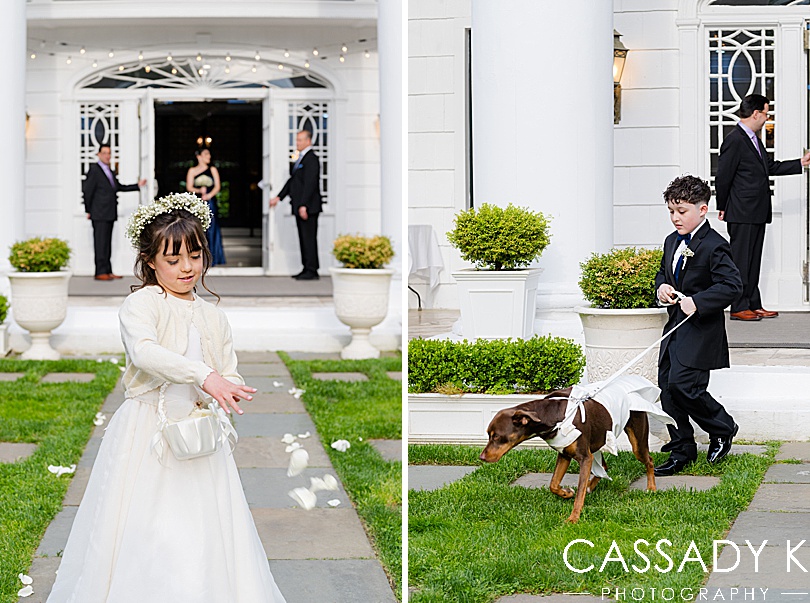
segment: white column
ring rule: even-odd
[[[382,234],[390,238],[394,248],[395,256],[390,266],[395,271],[391,284],[390,308],[391,314],[401,319],[403,294],[402,289],[404,256],[402,213],[403,209],[403,112],[404,79],[403,58],[403,30],[406,23],[405,3],[400,0],[385,0],[378,3],[378,37],[380,106],[381,228]]]
[[[538,291],[536,332],[578,337],[581,329],[571,309],[583,301],[578,287],[579,263],[595,251],[607,251],[613,242],[613,127],[612,38],[613,3],[573,0],[562,2],[537,2],[533,0],[472,0],[472,57],[474,204],[489,203],[505,207],[509,202],[551,215],[552,240],[538,263],[544,269]]]
[[[8,258],[9,248],[13,242],[24,237],[25,173],[25,160],[26,146],[25,141],[26,53],[26,0],[9,0],[4,7],[3,18],[0,22],[0,56],[6,57],[4,72],[5,90],[0,96],[0,142],[0,162],[8,176],[5,180],[3,197],[7,200],[3,205],[3,217],[0,221],[0,274],[10,269]],[[0,283],[0,293],[7,293],[7,281],[4,277]]]

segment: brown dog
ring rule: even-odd
[[[489,424],[487,431],[489,440],[479,459],[487,462],[497,462],[506,453],[520,443],[533,437],[540,437],[547,440],[557,435],[557,425],[565,416],[571,388],[553,392],[541,399],[531,401],[498,412]],[[579,520],[584,503],[586,492],[591,492],[599,482],[599,477],[590,477],[593,461],[593,454],[605,445],[607,431],[611,429],[612,421],[611,415],[603,405],[591,398],[584,402],[586,421],[582,423],[580,412],[575,413],[574,426],[582,433],[577,439],[559,452],[550,485],[551,492],[565,499],[574,497],[574,491],[560,485],[572,459],[576,459],[580,465],[579,480],[573,509],[567,521],[574,524]],[[630,411],[629,419],[624,428],[636,457],[646,467],[647,491],[655,491],[654,465],[649,453],[648,442],[649,426],[647,413],[638,411]]]

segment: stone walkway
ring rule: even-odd
[[[248,383],[259,390],[252,401],[244,403],[245,414],[234,419],[240,439],[234,454],[248,502],[269,560],[272,573],[288,603],[355,603],[359,602],[388,603],[397,600],[367,538],[361,523],[341,483],[337,492],[319,492],[316,507],[308,512],[300,508],[286,493],[296,487],[309,487],[310,477],[337,476],[321,443],[314,425],[301,401],[288,393],[293,381],[283,362],[273,353],[241,353],[239,368]],[[103,434],[102,426],[96,428],[85,450],[64,500],[64,507],[48,528],[35,556],[29,575],[34,579],[35,595],[18,600],[22,603],[43,603],[50,592],[64,547]],[[302,434],[311,432],[310,438],[296,440],[309,452],[309,465],[301,475],[289,478],[285,475],[289,457],[281,440],[285,433]],[[102,409],[109,418],[124,399],[120,383],[107,398]],[[327,500],[340,500],[339,507],[329,507]]]
[[[696,600],[718,601],[749,600],[777,603],[801,603],[810,601],[810,442],[784,442],[776,457],[776,461],[791,461],[772,465],[747,510],[740,513],[725,538],[733,543],[724,547],[714,571],[709,575],[702,594],[695,590]],[[409,466],[409,489],[414,490],[436,490],[473,472],[477,466]],[[550,595],[523,594],[500,597],[495,603],[583,603],[613,600],[598,593],[558,593]],[[655,480],[660,491],[675,487],[706,491],[717,484],[717,478],[701,476],[675,476]],[[547,488],[552,474],[530,473],[519,478],[511,485],[533,488]],[[762,454],[764,446],[741,446],[733,447],[732,453]],[[577,475],[566,473],[562,485],[577,486]],[[757,550],[765,543],[759,556],[758,568],[747,541]],[[646,478],[641,477],[631,488],[646,488]],[[634,600],[628,590],[624,600]],[[645,595],[651,601],[649,589]]]

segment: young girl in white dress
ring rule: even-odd
[[[125,401],[109,422],[70,535],[48,603],[284,603],[284,598],[276,585],[246,501],[231,450],[227,443],[212,455],[179,461],[165,444],[159,430],[158,405],[160,390],[164,390],[166,415],[178,419],[188,415],[201,398],[206,403],[213,398],[227,412],[241,413],[239,399],[250,400],[256,390],[245,385],[238,372],[229,324],[224,312],[195,295],[195,285],[203,279],[211,261],[204,230],[211,223],[207,205],[192,194],[175,194],[138,209],[130,221],[127,235],[138,250],[136,274],[142,282],[126,299],[119,312],[122,337],[126,352]]]

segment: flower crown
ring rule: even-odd
[[[173,193],[155,200],[152,204],[139,206],[129,219],[126,231],[126,236],[136,250],[140,247],[140,236],[144,227],[160,214],[169,213],[175,209],[185,209],[199,219],[204,231],[209,228],[211,221],[210,211],[207,203],[193,193]]]

